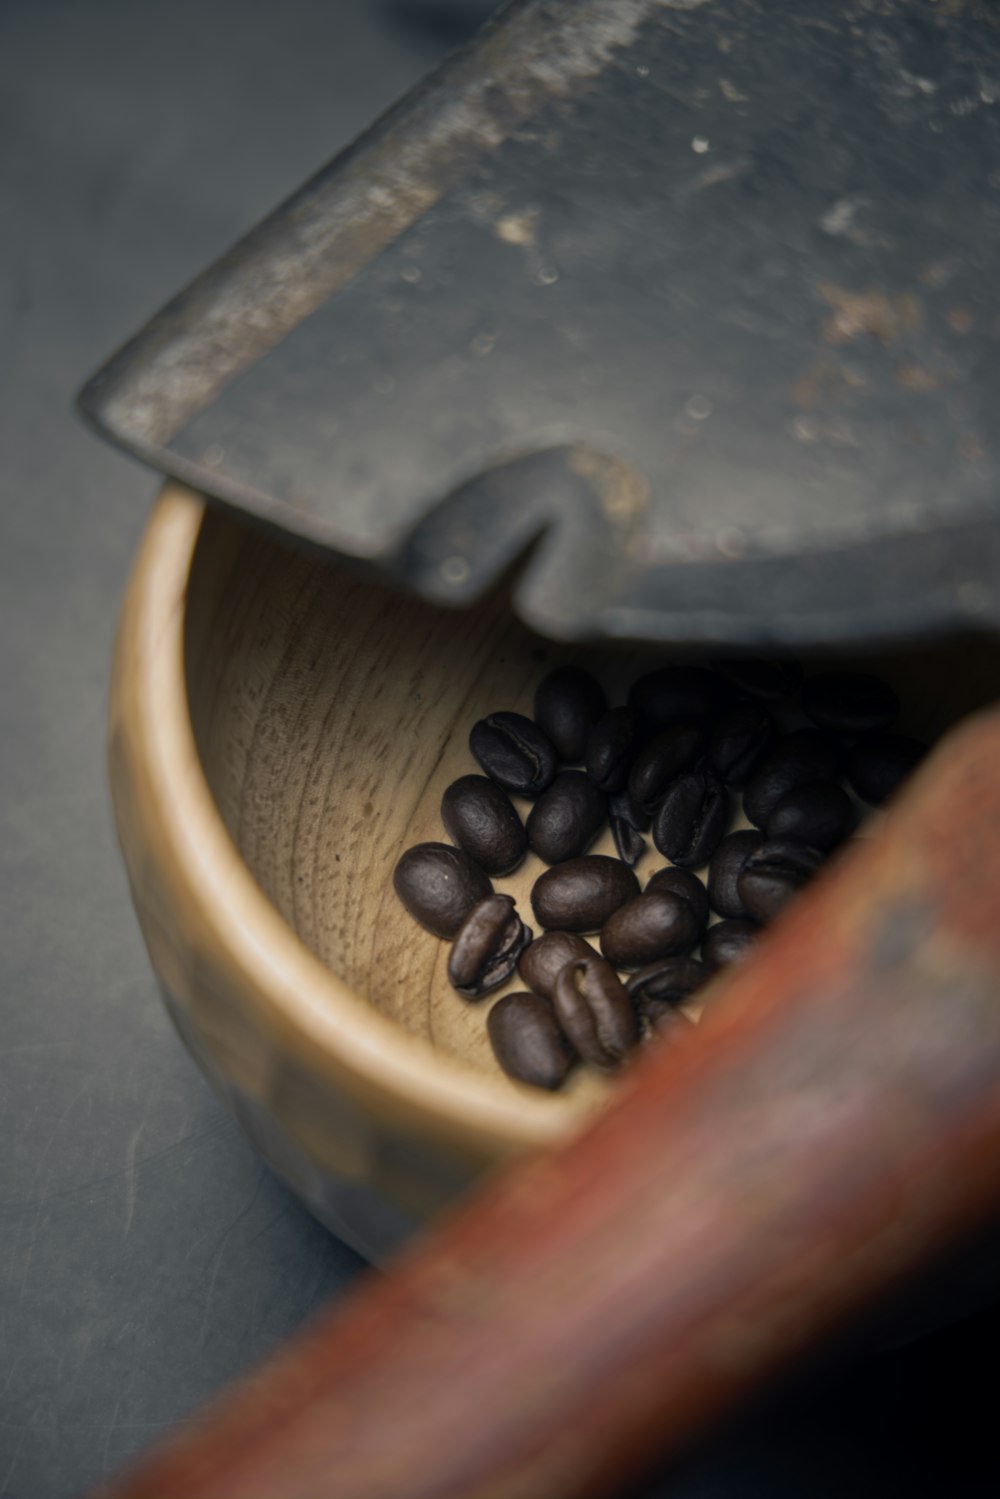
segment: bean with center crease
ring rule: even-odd
[[[583,934],[599,931],[613,911],[640,892],[635,873],[617,859],[603,855],[586,855],[554,866],[542,874],[536,882],[531,893],[532,907],[539,926]]]
[[[395,891],[408,912],[429,931],[439,938],[452,939],[475,904],[493,894],[491,881],[481,868],[460,849],[436,842],[428,842],[413,846],[402,855],[395,868],[393,878]]]
[[[634,801],[645,811],[652,814],[670,785],[680,775],[696,764],[704,749],[704,732],[697,723],[675,724],[660,732],[642,748],[636,757],[629,776],[628,789]]]
[[[645,888],[647,893],[657,890],[665,890],[682,897],[692,906],[700,932],[705,928],[709,917],[709,903],[707,891],[700,878],[690,870],[667,865],[650,876]]]
[[[504,996],[493,1005],[487,1019],[487,1030],[494,1054],[501,1068],[513,1079],[552,1091],[561,1086],[574,1062],[574,1053],[557,1020],[551,1002],[538,995],[517,991]]]
[[[595,786],[581,770],[569,769],[560,772],[550,786],[538,797],[528,816],[526,828],[529,845],[546,863],[555,864],[584,854],[603,827],[607,816],[607,796]]]
[[[679,777],[668,788],[657,810],[653,825],[653,843],[660,852],[681,867],[697,867],[708,862],[724,834],[729,813],[727,794],[720,780],[707,766],[701,766]]]
[[[799,663],[792,660],[771,658],[766,660],[746,659],[719,660],[712,663],[716,670],[734,687],[764,701],[777,701],[796,692],[802,680],[803,672]]]
[[[710,862],[707,883],[708,899],[712,909],[725,918],[744,919],[749,915],[738,892],[738,879],[748,857],[762,847],[765,841],[763,834],[751,829],[732,832],[721,841]]]
[[[760,939],[761,929],[756,923],[747,920],[727,919],[710,926],[703,939],[701,950],[703,963],[712,971],[742,959],[750,953]]]
[[[499,877],[511,873],[522,861],[527,851],[528,839],[523,823],[505,791],[488,777],[470,774],[460,777],[445,790],[441,804],[441,815],[446,831],[453,841],[489,874]]]
[[[447,968],[449,981],[459,994],[470,1000],[479,999],[505,983],[513,973],[519,957],[532,938],[532,931],[519,919],[512,896],[498,894],[487,898],[476,905],[462,923],[449,956]]]
[[[766,922],[779,913],[784,907],[813,876],[823,862],[824,853],[805,844],[784,840],[767,842],[748,857],[738,878],[738,893],[749,915],[759,922]]]
[[[537,687],[534,699],[534,720],[552,744],[561,761],[572,764],[582,763],[588,731],[607,710],[606,697],[599,683],[584,668],[568,665],[552,670]]]
[[[605,957],[618,968],[628,969],[641,967],[658,959],[690,952],[697,942],[701,931],[694,908],[684,897],[662,889],[655,889],[638,896],[621,907],[608,918],[601,931],[600,944]]]
[[[515,712],[501,711],[479,721],[472,728],[469,740],[471,752],[487,775],[507,791],[533,798],[542,792],[554,779],[557,769],[556,753],[546,736],[529,718]]]
[[[629,976],[625,986],[641,1016],[648,1018],[652,1005],[678,1006],[706,982],[711,974],[702,962],[690,957],[677,957],[662,960],[645,966]]]
[[[563,1031],[582,1059],[605,1071],[619,1064],[638,1039],[638,1026],[631,1001],[610,963],[594,954],[587,958],[576,960],[563,967],[556,980],[553,1000],[555,1012]]]
[[[608,793],[619,791],[626,785],[631,765],[639,745],[636,716],[629,709],[620,707],[609,710],[589,729],[585,746],[585,768],[588,776],[596,787]]]

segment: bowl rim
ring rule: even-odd
[[[458,1154],[487,1161],[564,1138],[594,1107],[570,1095],[546,1093],[474,1070],[381,1014],[310,951],[259,886],[226,828],[202,767],[189,709],[185,665],[186,594],[207,506],[202,495],[171,480],[161,490],[134,564],[118,630],[112,696],[112,729],[124,728],[131,773],[141,778],[142,857],[156,862],[162,886],[179,920],[197,919],[200,940],[209,944],[212,960],[237,981],[241,1000],[295,1058],[297,1064],[373,1109],[448,1144]]]

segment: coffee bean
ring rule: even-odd
[[[739,896],[749,915],[759,922],[767,922],[780,912],[813,876],[823,862],[822,852],[807,845],[784,840],[767,842],[747,858],[737,882]]]
[[[710,926],[703,939],[701,950],[702,960],[708,969],[714,971],[749,955],[758,942],[761,935],[761,929],[756,923],[747,920],[727,919]]]
[[[553,996],[555,981],[559,972],[568,962],[592,956],[595,950],[581,937],[572,933],[554,930],[541,934],[522,951],[517,963],[517,970],[520,978],[530,990],[549,999]]]
[[[653,842],[660,853],[682,867],[698,867],[710,859],[725,832],[729,813],[728,797],[722,783],[709,768],[702,766],[681,776],[671,784],[659,805],[653,824]]]
[[[477,722],[471,731],[469,742],[472,753],[486,774],[507,791],[529,797],[535,797],[553,781],[557,768],[556,753],[546,736],[530,719],[518,713],[501,711]]]
[[[651,814],[655,809],[672,782],[685,771],[694,766],[702,754],[704,746],[704,732],[698,724],[687,723],[675,725],[659,733],[638,752],[629,774],[628,787],[632,799],[645,811]]]
[[[809,677],[802,686],[800,697],[802,706],[811,719],[819,726],[841,734],[856,735],[882,731],[893,723],[899,712],[899,701],[889,685],[875,676],[862,673],[831,671]]]
[[[549,1090],[556,1090],[561,1086],[575,1059],[572,1048],[563,1033],[550,1002],[538,995],[517,991],[503,997],[494,1004],[487,1019],[487,1031],[495,1057],[505,1073],[516,1080]]]
[[[556,1016],[564,1033],[583,1060],[603,1070],[609,1070],[619,1064],[638,1040],[638,1026],[631,1000],[610,964],[595,954],[587,958],[575,960],[563,967],[556,979],[553,1002]]]
[[[479,999],[508,981],[513,973],[520,955],[532,939],[531,929],[525,926],[516,912],[513,898],[508,895],[492,895],[477,904],[465,919],[456,936],[448,961],[448,978],[453,987],[466,999]]]
[[[453,782],[444,792],[441,805],[441,817],[449,837],[489,874],[499,876],[510,874],[521,862],[528,848],[527,833],[507,794],[492,780],[484,776],[466,775]]]
[[[646,1008],[645,1017],[648,1029],[643,1041],[649,1043],[666,1044],[672,1046],[687,1039],[696,1029],[695,1022],[680,1009],[668,1001],[651,1001]]]
[[[599,932],[613,911],[639,893],[638,881],[633,871],[617,859],[602,855],[587,855],[554,866],[539,877],[532,890],[531,899],[535,917],[543,928],[579,933]]]
[[[528,816],[526,827],[529,844],[533,851],[549,864],[566,861],[583,854],[603,828],[607,814],[607,796],[595,786],[582,771],[570,769],[561,771],[552,783],[537,799]]]
[[[608,793],[619,791],[625,786],[638,745],[636,717],[628,708],[615,708],[606,713],[592,727],[588,733],[585,746],[585,763],[586,773],[596,787]]]
[[[618,856],[628,867],[634,867],[646,851],[647,843],[640,833],[622,818],[612,815],[610,819],[611,831]]]
[[[789,733],[778,740],[768,752],[746,786],[743,797],[743,808],[748,820],[763,829],[771,812],[784,795],[796,787],[811,781],[837,779],[844,755],[841,746],[832,736],[817,729],[806,728]]]
[[[650,815],[634,800],[627,788],[611,795],[608,801],[610,827],[619,857],[631,867],[637,863],[646,849],[646,842],[642,835],[650,826]]]
[[[649,1018],[650,1006],[657,1005],[677,1006],[682,1003],[708,980],[710,974],[705,965],[692,957],[666,958],[645,966],[629,977],[625,986],[641,1017]]]
[[[870,804],[879,806],[889,799],[927,752],[927,747],[917,739],[895,734],[872,735],[858,740],[850,752],[848,762],[848,778],[857,795]]]
[[[709,918],[709,901],[706,889],[700,878],[688,869],[668,866],[657,871],[651,876],[646,885],[646,893],[661,889],[680,896],[689,902],[692,908],[700,931],[704,930]]]
[[[393,880],[395,891],[408,912],[429,931],[441,938],[452,939],[474,906],[493,893],[492,883],[481,868],[463,851],[442,843],[426,842],[415,846],[406,851],[395,866]]]
[[[769,841],[788,839],[808,844],[823,850],[831,849],[845,838],[855,822],[854,805],[848,795],[836,781],[813,781],[794,788],[783,797],[769,815],[766,824],[766,836]]]
[[[782,659],[758,660],[748,659],[713,661],[712,666],[734,687],[764,701],[776,701],[794,694],[802,681],[803,671],[798,662]]]
[[[707,881],[707,893],[711,908],[725,918],[745,919],[748,914],[738,891],[738,880],[747,859],[765,844],[764,835],[753,830],[738,830],[727,835],[720,843],[710,862]]]
[[[545,677],[536,690],[534,701],[534,719],[553,745],[561,761],[574,764],[581,763],[584,755],[587,734],[592,725],[607,711],[606,697],[599,683],[585,669],[569,665],[554,669]]]
[[[628,704],[646,725],[657,730],[679,723],[706,719],[715,713],[727,694],[726,684],[716,675],[702,668],[664,667],[645,674],[635,681],[628,694]]]
[[[694,908],[684,897],[663,889],[655,889],[633,898],[608,917],[601,930],[600,945],[604,956],[617,968],[636,969],[659,959],[688,953],[697,944],[701,931]]]
[[[712,726],[707,741],[706,758],[712,769],[728,785],[743,785],[759,763],[774,739],[774,726],[769,714],[759,703],[752,701],[741,701],[724,710]]]

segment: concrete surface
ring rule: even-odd
[[[437,6],[434,27],[417,0],[212,0],[1,0],[0,11],[0,489],[3,519],[0,593],[3,941],[0,988],[0,1496],[58,1499],[82,1492],[270,1348],[359,1272],[358,1258],[319,1229],[260,1164],[183,1053],[157,1001],[114,845],[102,767],[105,695],[116,604],[157,483],[148,473],[98,443],[73,418],[70,402],[81,380],[161,303],[417,78],[461,28],[461,0]],[[719,1439],[654,1492],[689,1499],[790,1499],[843,1494],[974,1495],[1000,1492],[1000,1462],[975,1358],[989,1352],[1000,1324],[994,1316],[790,1395]]]

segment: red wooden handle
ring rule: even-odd
[[[425,1236],[385,1277],[373,1277],[109,1491],[116,1499],[474,1499],[578,1499],[615,1493],[652,1454],[673,1450],[843,1318],[927,1263],[996,1210],[1000,1197],[1000,715],[968,723],[931,758],[877,840],[843,860],[802,897],[749,965],[721,981],[703,1023],[686,1047],[653,1049],[635,1064],[612,1105],[568,1146],[505,1170]]]

